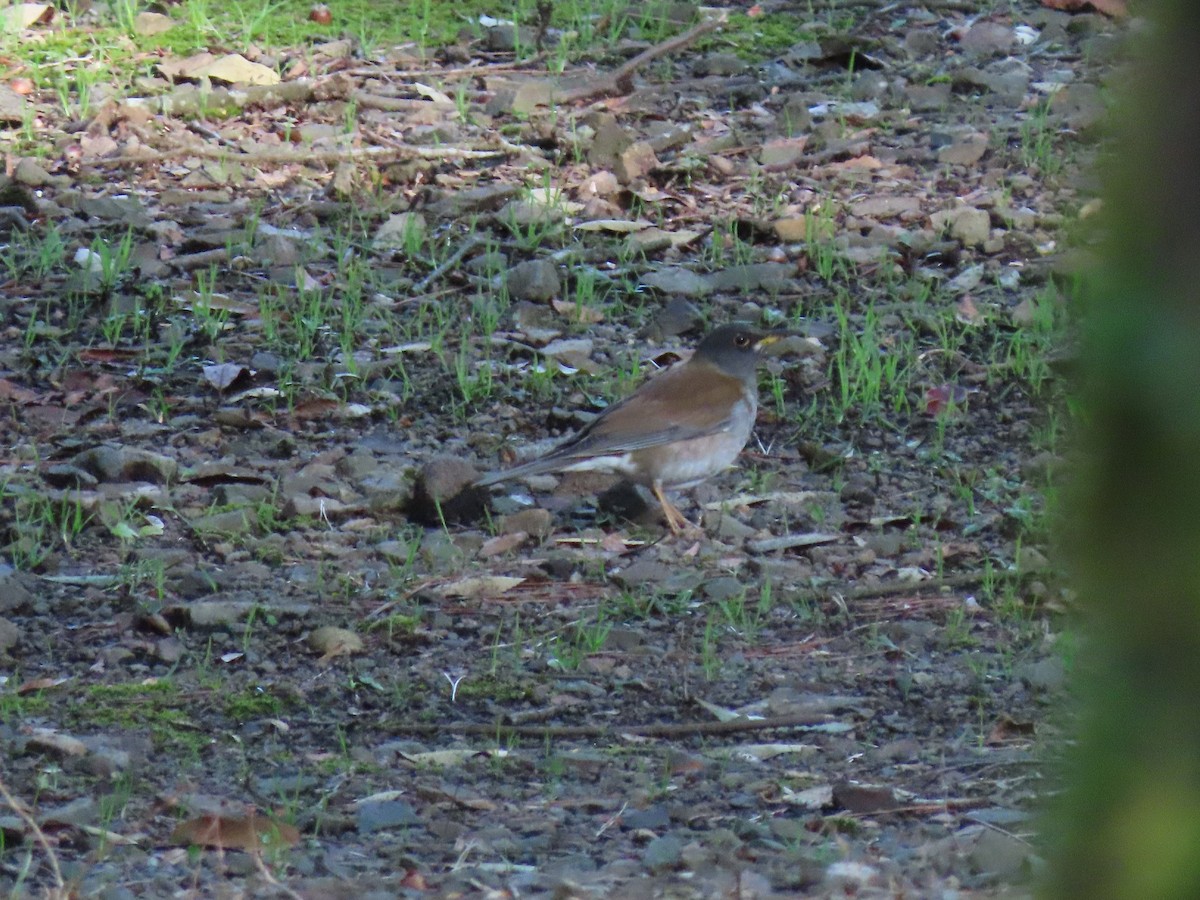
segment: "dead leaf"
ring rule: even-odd
[[[987,745],[998,745],[1008,743],[1015,740],[1028,740],[1035,736],[1036,731],[1034,723],[1014,720],[1006,716],[1003,716],[995,723],[986,740]]]
[[[55,13],[55,7],[50,4],[20,3],[0,10],[0,23],[3,31],[14,32],[24,30],[29,28],[35,24],[49,24]]]
[[[476,576],[466,578],[440,586],[436,592],[443,597],[456,597],[464,599],[473,599],[494,596],[506,593],[524,582],[523,578],[504,576]]]
[[[843,161],[832,163],[825,167],[836,171],[851,170],[860,170],[871,171],[879,169],[883,167],[883,163],[876,158],[868,155],[865,155]]]
[[[221,363],[204,366],[202,371],[206,381],[219,392],[223,392],[244,375],[252,374],[245,366],[232,363]]]
[[[325,661],[339,656],[348,655],[361,652],[364,647],[361,637],[356,633],[347,629],[334,626],[323,626],[314,630],[308,635],[307,642],[308,646],[315,651],[322,654],[321,659]]]
[[[325,417],[338,408],[338,401],[324,398],[310,398],[297,404],[292,411],[293,417],[303,420],[311,420]]]
[[[927,389],[925,393],[925,414],[932,416],[936,416],[950,410],[961,409],[967,402],[970,392],[968,388],[958,385],[948,384]]]
[[[148,12],[142,12],[137,15],[134,21],[133,31],[137,34],[143,36],[153,36],[170,30],[175,27],[175,21],[169,16],[160,13]]]
[[[556,299],[552,299],[551,306],[556,312],[573,321],[583,324],[597,324],[604,321],[604,315],[602,311],[594,307],[583,304]]]
[[[646,220],[598,219],[580,223],[575,226],[578,231],[606,231],[616,233],[630,233],[643,230],[655,224]]]
[[[970,325],[976,325],[982,323],[984,318],[974,302],[972,297],[968,294],[963,296],[956,305],[955,318],[959,323]]]
[[[517,549],[527,541],[529,536],[526,532],[519,531],[508,534],[499,535],[486,541],[478,552],[479,558],[484,559],[510,552]]]
[[[291,847],[300,842],[300,832],[294,827],[285,823],[276,823],[251,811],[242,817],[226,814],[205,814],[180,823],[171,834],[171,842],[176,844],[203,846],[221,849],[230,849],[256,853],[271,847]]]
[[[62,734],[49,728],[35,728],[30,731],[27,746],[35,750],[48,752],[63,757],[83,757],[87,752],[87,748],[83,741],[68,735]]]

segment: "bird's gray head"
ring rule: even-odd
[[[785,332],[765,332],[746,323],[730,323],[716,328],[703,339],[697,348],[693,358],[716,366],[725,372],[749,382],[754,380],[756,367],[760,358],[759,351],[764,347],[786,336]]]

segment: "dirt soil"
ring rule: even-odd
[[[637,67],[627,85],[601,79],[654,42],[631,40],[554,80],[494,42],[464,45],[435,61],[326,48],[272,94],[224,96],[221,114],[192,115],[111,96],[88,121],[69,121],[51,96],[34,96],[50,155],[9,167],[3,231],[0,464],[0,755],[7,804],[0,813],[0,889],[10,896],[574,897],[1019,896],[1040,864],[1036,806],[1050,792],[1072,646],[1047,538],[1063,415],[1057,360],[1068,355],[1059,323],[1070,285],[1064,227],[1086,217],[1096,189],[1088,168],[1103,107],[1098,90],[1128,23],[1026,3],[915,3],[813,17],[806,2],[762,7],[795,23],[797,40],[764,63],[734,53],[751,38],[710,33]],[[737,467],[676,499],[705,536],[673,538],[644,499],[591,478],[543,477],[475,492],[463,483],[572,431],[654,368],[686,354],[709,325],[738,318],[797,328],[807,337],[768,363],[757,432]],[[196,103],[194,88],[161,81],[160,94]]]

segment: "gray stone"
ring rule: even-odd
[[[980,833],[969,858],[972,866],[976,871],[1004,878],[1011,878],[1022,873],[1027,860],[1032,854],[1030,846],[1026,843],[1009,834],[988,827]]]
[[[480,473],[468,463],[456,457],[442,456],[429,461],[418,470],[412,497],[408,505],[408,514],[418,522],[430,526],[478,520],[483,514],[487,497],[486,490],[474,484]]]
[[[651,145],[643,141],[637,141],[628,146],[618,154],[613,166],[613,170],[619,181],[624,184],[629,184],[643,178],[659,166],[659,162]]]
[[[0,617],[0,655],[5,655],[10,650],[18,644],[21,638],[21,632],[17,625],[6,618]]]
[[[642,284],[668,294],[689,297],[700,297],[711,293],[712,289],[708,279],[686,268],[674,266],[668,266],[645,273],[641,279]]]
[[[553,518],[550,512],[544,509],[536,508],[529,508],[500,518],[499,523],[500,533],[505,534],[523,533],[542,538],[549,534],[553,526]]]
[[[747,293],[759,290],[781,290],[788,286],[795,271],[793,265],[767,262],[731,266],[723,270],[713,273],[707,277],[708,284],[714,290]]]
[[[988,56],[1006,53],[1016,45],[1016,37],[1012,27],[1003,23],[984,20],[973,24],[960,40],[960,48],[969,55]]]
[[[8,565],[0,564],[0,611],[9,611],[33,608],[34,595],[26,588],[24,583],[25,577],[17,573]]]
[[[558,296],[561,290],[561,282],[556,266],[547,260],[538,259],[521,262],[507,271],[505,278],[506,286],[512,299],[544,302]]]
[[[659,872],[674,868],[679,865],[684,847],[684,840],[675,834],[667,834],[653,839],[647,846],[643,856],[643,863],[648,870]]]

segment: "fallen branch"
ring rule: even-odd
[[[633,89],[632,76],[641,68],[654,60],[685,48],[701,37],[722,27],[727,19],[723,13],[698,24],[685,32],[647,49],[595,83],[563,92],[554,96],[555,102],[572,103],[600,96],[631,93]]]
[[[109,165],[138,164],[163,162],[183,156],[190,156],[255,165],[269,164],[312,163],[336,164],[343,162],[369,161],[383,163],[415,158],[432,159],[485,159],[505,156],[506,150],[482,150],[454,147],[430,147],[400,144],[384,147],[365,147],[328,150],[280,150],[240,151],[224,147],[196,146],[183,146],[162,151],[149,151],[125,155],[86,160],[81,165],[96,168]]]
[[[65,898],[69,895],[57,856],[46,835],[33,817],[26,809],[9,791],[2,779],[0,779],[0,798],[22,822],[29,830],[46,855],[46,859],[55,883],[55,889],[47,893],[48,898]]]
[[[386,726],[393,734],[432,734],[451,733],[467,735],[505,735],[547,738],[600,738],[627,735],[665,738],[720,735],[788,728],[809,728],[823,724],[825,716],[809,713],[759,719],[738,719],[727,721],[617,725],[544,726],[536,725],[514,725],[501,722],[487,723],[402,723]]]

